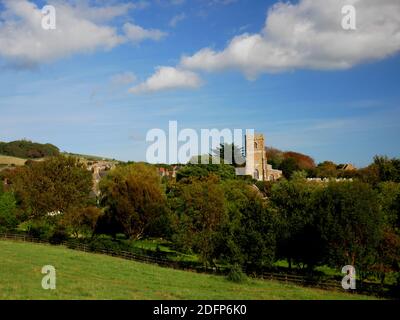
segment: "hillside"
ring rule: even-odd
[[[0,299],[367,299],[371,297],[301,287],[293,285],[287,285],[274,281],[250,280],[243,284],[232,283],[220,276],[206,275],[164,268],[102,255],[79,252],[60,247],[27,243],[11,242],[0,240]],[[42,266],[52,264],[56,268],[57,276],[57,290],[42,290],[41,285],[42,276],[41,271]]]
[[[37,159],[50,156],[54,156],[59,154],[59,149],[55,146],[51,144],[42,144],[33,142],[26,140],[16,140],[18,141],[7,142],[9,143],[4,142],[0,142],[0,155],[12,156],[13,157],[28,159]]]

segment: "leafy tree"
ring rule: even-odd
[[[211,263],[213,259],[214,245],[214,239],[216,232],[224,222],[226,218],[226,212],[224,194],[221,186],[218,177],[211,175],[203,179],[196,178],[192,178],[184,180],[176,185],[174,190],[171,190],[169,195],[171,208],[177,214],[177,220],[176,231],[173,240],[178,248],[186,250],[192,250],[200,254],[201,260],[206,264]]]
[[[296,152],[290,151],[283,153],[284,159],[286,159],[291,158],[295,160],[299,169],[302,170],[311,169],[315,167],[315,163],[313,159],[310,156]]]
[[[329,245],[328,250],[327,261],[331,266],[340,267],[348,264],[356,267],[361,275],[365,274],[373,262],[377,246],[382,237],[383,223],[384,221],[377,194],[369,185],[361,182],[342,182],[338,183],[330,183],[327,187],[320,190],[315,203],[315,210],[319,218],[318,224],[323,238]]]
[[[392,158],[394,159],[389,159],[388,157],[382,156],[375,156],[373,165],[376,166],[379,176],[380,181],[387,181],[400,182],[400,159]]]
[[[338,174],[337,166],[334,162],[330,161],[325,161],[323,162],[318,164],[317,168],[316,169],[316,175],[321,178],[336,178]]]
[[[13,187],[17,195],[22,200],[22,207],[29,213],[30,218],[37,219],[45,217],[50,213],[59,212],[63,214],[68,214],[69,210],[86,207],[90,202],[90,193],[92,189],[92,175],[86,168],[77,158],[61,156],[57,156],[43,161],[33,162],[28,166],[24,166],[13,171],[11,178]]]
[[[204,178],[210,175],[214,175],[217,176],[223,180],[230,179],[235,179],[236,176],[234,167],[230,165],[224,164],[193,164],[189,163],[183,168],[177,172],[177,181],[187,178],[194,177],[200,178]]]
[[[120,166],[113,170],[101,180],[100,185],[101,197],[100,204],[105,207],[105,219],[120,226],[127,237],[138,239],[146,235],[151,224],[162,215],[165,214],[165,197],[162,187],[161,180],[157,173],[156,169],[152,166],[140,163]]]
[[[223,183],[227,209],[228,211],[228,218],[218,232],[216,237],[215,256],[231,265],[240,265],[245,267],[248,272],[259,271],[271,266],[274,260],[276,243],[274,230],[275,214],[268,206],[266,202],[260,197],[259,193],[250,186],[244,182],[231,180]]]
[[[87,206],[89,207],[71,210],[68,214],[64,216],[62,221],[62,225],[70,229],[70,230],[75,237],[79,237],[79,235],[93,235],[97,224],[98,220],[102,214],[102,210],[94,206]]]
[[[323,188],[320,184],[308,182],[303,177],[299,177],[290,181],[281,181],[273,185],[270,199],[271,203],[277,210],[277,257],[286,259],[291,267],[293,262],[304,267],[311,269],[323,260],[325,244],[318,229],[316,222],[317,220],[313,207],[314,203],[314,195],[318,189]]]
[[[376,254],[376,259],[372,265],[370,269],[378,273],[382,284],[383,284],[387,273],[400,271],[400,236],[396,234],[396,233],[389,229],[385,229],[382,237],[377,247]]]
[[[282,170],[283,176],[288,179],[290,179],[291,175],[296,171],[300,170],[300,168],[297,163],[297,161],[293,158],[285,158],[281,163],[279,167],[280,170]]]
[[[240,167],[245,166],[245,161],[244,150],[233,144],[223,143],[225,144],[220,144],[220,145],[215,151],[214,149],[214,154],[219,157],[222,161],[222,163],[234,165],[232,166],[236,167]]]
[[[13,229],[17,227],[18,223],[17,215],[17,211],[16,200],[13,194],[9,192],[5,192],[5,193],[0,194],[0,229],[7,230]]]
[[[393,229],[400,227],[397,222],[398,222],[400,213],[399,208],[397,208],[397,199],[400,198],[400,183],[397,183],[389,181],[387,182],[382,182],[377,185],[378,196],[379,202],[381,206],[384,218],[384,222],[388,228]]]
[[[266,147],[265,150],[266,152],[267,162],[273,166],[275,168],[279,168],[281,163],[284,159],[284,152],[278,149],[270,147]]]

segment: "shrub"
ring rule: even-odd
[[[231,266],[227,275],[227,279],[230,281],[238,283],[241,283],[247,280],[247,277],[243,272],[241,268],[238,264],[235,264]]]
[[[52,244],[60,244],[68,240],[69,236],[65,228],[66,227],[60,226],[58,227],[57,227],[49,238],[49,242]]]
[[[28,234],[33,237],[42,240],[49,240],[53,233],[53,227],[48,223],[44,221],[34,221],[29,224],[27,228]]]

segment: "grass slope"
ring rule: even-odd
[[[9,165],[22,166],[25,164],[26,160],[27,159],[25,159],[14,157],[2,155],[0,155],[0,165]]]
[[[220,276],[207,275],[169,269],[107,256],[76,251],[54,246],[6,241],[0,240],[0,299],[366,299],[371,297],[308,288],[271,281],[250,280],[242,284],[233,283]],[[52,265],[56,268],[57,276],[57,290],[45,290],[41,288],[41,268],[45,265]]]

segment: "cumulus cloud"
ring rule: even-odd
[[[42,23],[42,10],[29,0],[2,0],[4,9],[0,14],[0,57],[13,65],[25,67],[35,66],[39,64],[53,61],[74,54],[92,52],[96,50],[108,50],[128,41],[137,42],[148,38],[156,40],[165,35],[159,30],[147,30],[129,23],[125,24],[124,30],[126,34],[120,33],[109,22],[115,18],[126,15],[132,9],[142,8],[141,4],[126,3],[101,6],[94,6],[88,1],[71,1],[55,0],[49,3],[54,5],[56,9],[56,30],[43,30]]]
[[[124,40],[119,36],[114,28],[104,25],[100,25],[77,14],[75,8],[63,3],[57,3],[57,26],[56,30],[44,30],[41,25],[42,15],[41,10],[34,4],[25,0],[16,1],[6,0],[4,3],[5,9],[0,18],[0,55],[18,64],[36,64],[67,56],[74,53],[91,51],[99,48],[110,49],[121,43]]]
[[[250,79],[254,79],[261,73],[273,73],[296,69],[336,70],[346,69],[363,62],[382,59],[396,53],[400,50],[400,2],[396,0],[300,0],[296,5],[287,2],[274,5],[268,12],[264,28],[258,34],[251,34],[247,33],[234,37],[223,50],[217,51],[210,48],[205,48],[190,56],[184,56],[181,61],[181,67],[209,71],[216,71],[230,69],[240,70]],[[341,10],[343,5],[353,4],[356,9],[357,30],[344,30],[341,24],[343,16]]]
[[[162,66],[157,68],[156,67],[156,72],[145,81],[134,87],[129,90],[132,93],[136,94],[145,93],[149,93],[159,91],[175,89],[194,88],[201,86],[201,80],[198,75],[191,71],[181,69],[172,67]]]
[[[127,38],[128,39],[134,43],[137,43],[148,39],[157,41],[162,39],[163,38],[168,34],[158,29],[146,29],[140,26],[130,23],[126,23],[123,27],[124,32]]]

